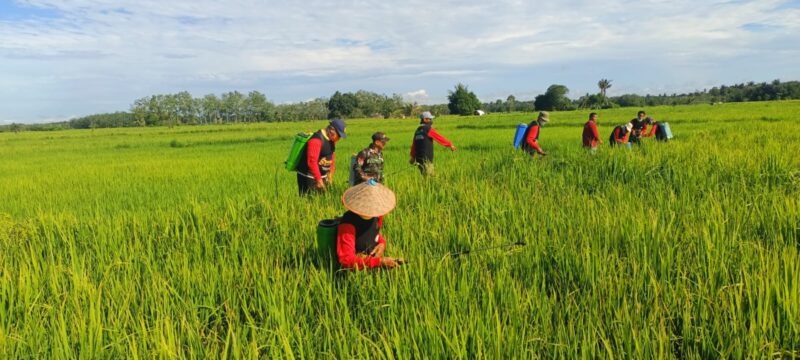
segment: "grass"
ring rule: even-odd
[[[350,120],[349,137],[338,144],[336,186],[328,195],[299,199],[293,174],[280,169],[295,132],[322,128],[321,122],[0,134],[0,356],[7,358],[220,358],[541,358],[689,358],[800,357],[800,144],[799,101],[647,108],[649,115],[670,123],[676,138],[665,145],[647,139],[641,149],[611,149],[605,144],[594,157],[580,149],[580,132],[588,112],[555,112],[539,138],[549,157],[530,159],[510,146],[516,124],[531,121],[533,114],[494,114],[483,117],[441,117],[433,126],[458,146],[457,152],[436,147],[436,177],[424,179],[406,163],[416,120]],[[398,194],[398,206],[386,219],[387,254],[408,258],[411,264],[392,271],[339,273],[315,256],[315,225],[319,220],[340,215],[348,157],[367,144],[373,131],[383,131],[392,138],[385,152],[389,186]],[[637,109],[600,110],[600,130],[605,142],[612,128],[635,116]],[[521,240],[529,245],[442,259],[444,253]]]

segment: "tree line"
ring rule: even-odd
[[[782,82],[778,80],[760,83],[749,82],[730,86],[721,86],[690,93],[650,95],[628,94],[606,97],[606,90],[614,85],[611,80],[601,79],[598,83],[599,93],[582,95],[576,99],[568,98],[569,90],[565,85],[553,84],[546,91],[532,100],[520,101],[513,95],[492,102],[482,103],[466,85],[459,83],[448,94],[448,104],[423,105],[405,101],[400,94],[386,95],[363,90],[343,93],[337,90],[330,98],[319,98],[309,101],[287,104],[273,104],[262,92],[252,91],[246,94],[236,91],[224,93],[220,95],[210,94],[195,99],[186,91],[175,94],[152,95],[135,100],[131,106],[130,111],[90,115],[62,122],[42,124],[13,124],[0,126],[0,131],[83,129],[115,127],[162,126],[312,120],[322,120],[336,117],[349,118],[399,118],[416,116],[423,111],[430,111],[436,116],[449,114],[470,115],[479,110],[487,112],[509,112],[558,111],[623,107],[639,107],[665,105],[687,105],[691,104],[800,99],[800,81]]]

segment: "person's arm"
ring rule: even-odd
[[[306,161],[309,169],[310,175],[312,175],[315,181],[318,182],[322,181],[321,174],[319,168],[319,155],[322,144],[320,139],[313,138],[307,141],[307,157]]]
[[[649,132],[643,134],[642,136],[645,137],[650,137],[654,135],[657,129],[658,123],[653,123],[651,127]]]
[[[368,176],[363,170],[363,165],[365,161],[365,153],[366,152],[362,151],[358,153],[356,162],[355,167],[356,174],[363,180],[368,180]]]
[[[412,144],[410,152],[410,156],[413,160],[416,156],[415,145],[415,141],[412,140]]]
[[[374,248],[370,255],[375,257],[382,258],[384,254],[386,247],[386,242],[380,230],[382,227],[383,221],[383,217],[381,216],[378,221],[378,226],[379,232],[377,238],[377,244]]]
[[[590,128],[595,140],[596,140],[600,143],[602,143],[602,141],[600,137],[598,129],[596,124],[592,123],[591,125],[590,123]]]
[[[526,141],[527,145],[534,149],[535,150],[540,154],[544,154],[544,152],[536,140],[536,136],[537,138],[539,131],[539,127],[537,126],[533,126],[535,127],[532,127],[527,136]]]
[[[337,254],[339,262],[343,268],[359,270],[369,268],[381,267],[381,259],[378,257],[365,257],[361,258],[356,255],[355,244],[355,236],[356,234],[354,226],[350,224],[340,224],[337,229]]]
[[[454,149],[453,143],[441,135],[434,129],[433,130],[432,126],[428,133],[428,136],[441,145],[449,148]]]

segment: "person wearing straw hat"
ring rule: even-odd
[[[336,249],[339,263],[344,269],[389,268],[393,268],[405,262],[402,258],[385,257],[386,242],[380,231],[383,224],[384,216],[396,206],[396,195],[388,188],[374,180],[370,180],[350,188],[343,194],[342,201],[347,211],[341,218],[337,230],[337,236]]]
[[[336,143],[342,138],[346,138],[345,123],[342,119],[337,118],[330,121],[328,126],[315,132],[308,141],[300,154],[300,159],[296,168],[299,193],[302,196],[310,193],[314,190],[319,191],[323,191],[327,183],[329,185],[333,183],[334,164]]]
[[[389,139],[383,132],[377,132],[372,135],[372,143],[366,148],[357,154],[356,161],[354,168],[356,174],[354,186],[372,179],[380,183],[384,183],[384,175],[383,171],[384,163],[383,155],[382,151]]]
[[[629,123],[622,125],[616,126],[613,130],[611,135],[609,139],[609,145],[613,147],[616,145],[624,145],[630,147],[629,137],[633,128],[633,124]]]
[[[453,151],[457,148],[448,140],[439,134],[432,126],[432,120],[434,117],[430,112],[426,111],[420,114],[420,125],[415,132],[411,148],[410,157],[411,155],[410,163],[416,165],[419,169],[422,175],[433,175],[433,169],[434,149],[433,142],[435,141],[441,145],[446,147]]]
[[[540,132],[540,128],[546,124],[549,120],[549,113],[545,111],[541,111],[536,119],[529,124],[524,136],[524,140],[521,148],[533,156],[536,152],[537,153],[543,156],[546,154],[538,143],[538,140]]]

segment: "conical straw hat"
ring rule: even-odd
[[[384,185],[371,180],[350,188],[342,195],[342,202],[347,209],[359,215],[369,217],[377,217],[382,216],[390,212],[396,206],[396,198],[394,193]]]

